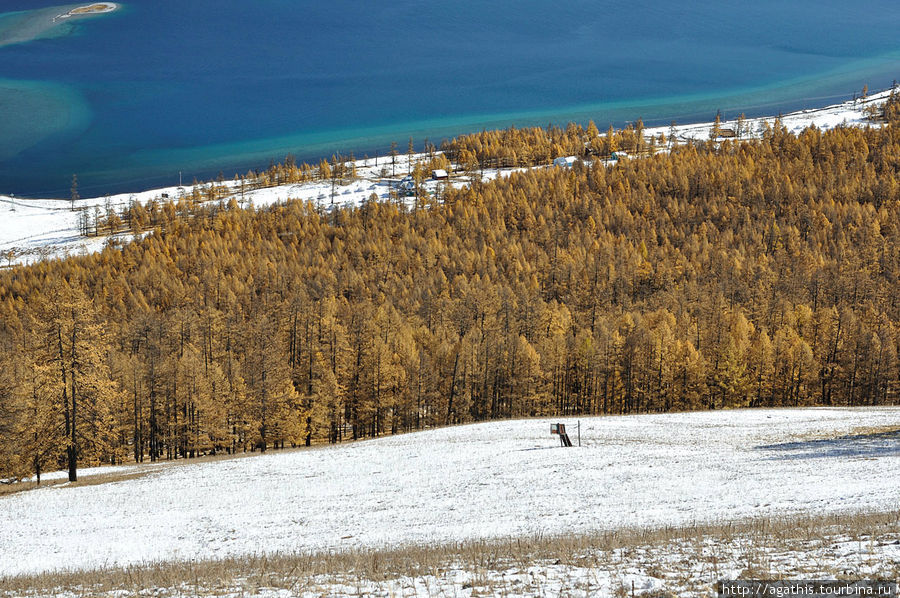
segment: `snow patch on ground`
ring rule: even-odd
[[[581,420],[581,447],[561,448],[549,433],[551,420],[524,420],[484,423],[381,438],[358,443],[161,468],[145,476],[99,485],[46,487],[0,498],[0,575],[175,560],[208,559],[265,552],[301,552],[443,543],[480,539],[687,524],[789,514],[895,509],[900,483],[900,445],[895,434],[858,432],[900,428],[900,407],[729,411],[586,418]],[[577,442],[577,420],[563,418],[573,440]]]

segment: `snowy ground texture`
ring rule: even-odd
[[[896,507],[900,484],[900,408],[820,408],[788,410],[749,410],[589,418],[581,420],[581,447],[561,448],[549,433],[551,420],[522,420],[461,426],[335,446],[200,463],[183,462],[151,470],[146,476],[98,485],[59,485],[0,497],[0,576],[65,569],[83,569],[167,560],[211,559],[248,554],[435,544],[478,539],[589,532],[639,526],[655,527],[783,515],[889,510]],[[576,420],[563,420],[576,443]]]
[[[83,212],[92,217],[96,209],[103,216],[109,208],[118,212],[133,202],[146,203],[152,200],[168,201],[190,196],[192,189],[190,185],[78,200],[73,206],[67,198],[45,199],[22,199],[0,194],[0,267],[31,263],[44,259],[97,252],[106,245],[108,237],[85,237],[80,235]],[[235,181],[225,181],[225,185],[234,190],[234,198],[259,206],[294,200],[310,201],[325,206],[357,205],[374,194],[383,200],[390,197],[391,186],[410,171],[408,155],[399,155],[393,168],[388,158],[356,160],[358,179],[332,188],[330,182],[315,182],[278,186],[241,193]],[[797,133],[811,125],[827,130],[842,125],[862,126],[873,124],[865,116],[866,107],[886,101],[891,91],[885,91],[860,99],[818,109],[805,110],[785,115],[781,121],[791,131]],[[709,139],[711,123],[675,126],[679,140],[684,141]],[[774,117],[746,119],[743,138],[760,137],[766,123],[773,124]],[[518,169],[486,169],[482,175],[484,181],[505,176]],[[670,135],[671,127],[645,129],[645,136]],[[430,180],[426,185],[426,191],[433,192],[440,183]],[[721,127],[737,129],[735,120],[721,122]],[[414,154],[413,162],[427,162],[426,154]],[[468,183],[466,179],[454,178],[454,186],[458,187]],[[130,235],[117,235],[120,240],[127,240]],[[382,177],[384,167],[391,177]]]
[[[356,575],[323,575],[297,580],[287,588],[270,587],[247,580],[214,588],[171,588],[156,595],[186,597],[202,594],[236,598],[304,598],[353,596],[362,598],[403,597],[466,598],[479,596],[599,598],[636,596],[658,598],[706,598],[714,595],[714,584],[721,580],[752,579],[846,579],[855,580],[896,579],[900,566],[900,535],[892,533],[855,539],[839,535],[825,536],[811,540],[787,542],[750,536],[738,536],[728,543],[719,538],[693,538],[660,545],[646,545],[606,551],[591,551],[574,557],[580,564],[554,561],[523,563],[498,563],[493,567],[449,567],[430,575],[412,576],[393,576],[377,581]],[[75,598],[78,593],[58,593],[59,598]]]

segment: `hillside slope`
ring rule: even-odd
[[[744,410],[658,415],[587,418],[581,420],[581,447],[562,449],[549,433],[551,420],[505,421],[448,428],[342,445],[213,462],[174,464],[139,478],[101,485],[49,487],[0,498],[0,575],[118,565],[159,560],[193,560],[256,553],[395,546],[541,534],[560,535],[633,526],[664,526],[788,514],[875,510],[894,508],[900,485],[900,408]],[[575,442],[576,420],[565,420]]]

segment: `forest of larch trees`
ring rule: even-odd
[[[592,158],[622,147],[642,157],[611,164],[587,159],[571,168],[539,168],[404,203],[376,200],[332,211],[299,201],[242,210],[234,199],[137,205],[105,221],[111,231],[133,229],[135,241],[93,254],[0,271],[0,480],[68,466],[179,458],[346,440],[495,418],[807,405],[877,405],[897,403],[900,387],[900,127],[840,128],[792,135],[777,123],[759,139],[681,144],[646,139],[634,128],[602,135],[593,127],[513,129],[462,136],[445,143],[433,160],[471,172],[485,166],[533,166],[570,153]],[[248,178],[248,184],[269,184],[335,173],[288,162]],[[890,102],[885,119],[896,122]]]

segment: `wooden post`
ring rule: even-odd
[[[551,424],[551,435],[559,435],[560,437],[561,446],[568,447],[573,446],[566,432],[564,424]]]

